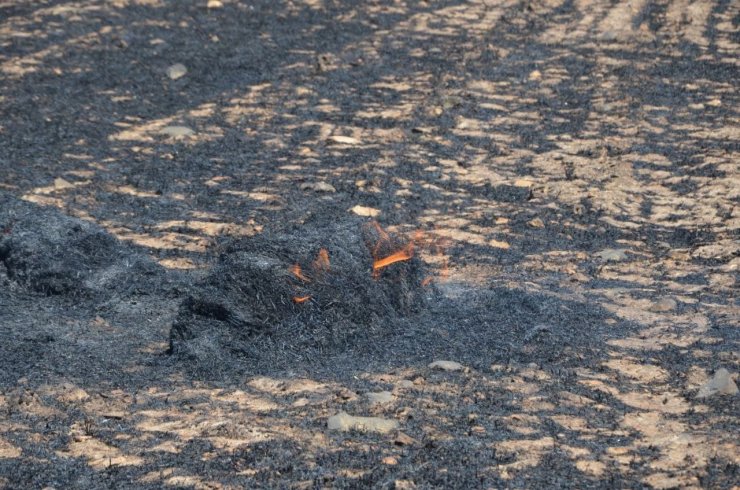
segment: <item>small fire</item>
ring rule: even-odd
[[[387,249],[394,244],[390,236],[375,220],[368,222],[368,227],[372,228],[377,236],[377,240],[371,252],[373,258],[372,273],[373,277],[377,279],[380,273],[380,270],[393,264],[399,262],[409,260],[414,257],[414,245],[422,242],[424,238],[423,232],[417,231],[412,240],[400,249],[384,257],[379,257],[381,249]]]
[[[384,258],[374,260],[373,267],[373,271],[375,272],[394,263],[411,259],[414,255],[413,246],[413,242],[409,242],[404,248]]]
[[[405,245],[401,246],[398,240],[391,237],[374,219],[365,225],[371,233],[371,238],[365,242],[373,257],[372,270],[372,278],[379,279],[381,270],[396,263],[412,259],[415,255],[415,249],[427,251],[437,256],[437,261],[442,263],[442,270],[436,274],[425,277],[421,282],[421,286],[425,287],[437,280],[448,276],[448,265],[444,250],[448,245],[445,239],[438,237],[433,233],[429,234],[417,229]],[[304,273],[298,262],[289,268],[292,275],[305,283],[309,283],[323,274],[330,271],[329,251],[321,247],[311,265],[311,274]],[[311,299],[312,295],[297,295],[292,297],[292,301],[297,304],[302,304]],[[379,257],[381,253],[390,254],[383,257]]]
[[[312,263],[313,277],[320,273],[326,272],[330,270],[330,264],[328,251],[324,248],[321,248],[318,253],[316,258]],[[304,274],[300,264],[295,264],[290,268],[290,272],[297,278],[304,282],[309,283],[311,282],[311,278]],[[304,296],[294,296],[292,299],[294,303],[301,304],[309,300],[311,297],[309,294]]]
[[[373,257],[377,257],[381,246],[385,243],[390,242],[390,237],[387,232],[384,231],[377,221],[373,220],[369,223],[375,230],[379,237],[377,242],[372,252]]]
[[[330,267],[329,257],[328,252],[325,248],[321,248],[318,253],[317,257],[313,263],[313,268],[317,271],[329,271]]]
[[[290,269],[291,273],[296,277],[301,280],[306,282],[310,282],[310,279],[303,274],[301,268],[299,264],[294,264]]]

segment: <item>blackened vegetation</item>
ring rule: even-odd
[[[364,348],[394,331],[399,318],[419,312],[434,289],[431,285],[422,285],[426,276],[422,262],[415,256],[373,271],[374,258],[383,258],[410,246],[407,238],[392,235],[359,220],[352,220],[331,225],[298,227],[290,230],[268,231],[258,236],[229,243],[213,270],[182,303],[179,314],[171,329],[170,352],[206,375],[232,366],[232,360],[259,371],[293,365],[297,361],[320,362],[326,354]]]
[[[8,278],[14,286],[29,291],[51,296],[104,299],[118,293],[129,292],[152,284],[148,281],[142,281],[142,277],[150,277],[162,273],[162,268],[131,249],[97,225],[67,216],[53,209],[43,208],[7,195],[0,194],[0,227],[3,231],[0,235],[0,266],[4,266]]]

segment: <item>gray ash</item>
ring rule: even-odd
[[[422,310],[433,287],[423,284],[426,277],[424,264],[411,252],[408,259],[397,261],[373,271],[373,260],[412,251],[413,244],[407,238],[387,234],[378,227],[356,220],[342,223],[322,226],[307,226],[285,231],[266,232],[258,236],[232,242],[228,245],[214,269],[183,302],[170,334],[170,352],[179,358],[189,360],[188,364],[210,373],[221,369],[235,361],[258,371],[322,357],[328,353],[362,348],[392,332],[398,319]]]

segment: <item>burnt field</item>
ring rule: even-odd
[[[493,2],[285,2],[82,1],[0,2],[0,488],[733,488],[738,485],[738,304],[740,151],[738,6],[731,2]]]

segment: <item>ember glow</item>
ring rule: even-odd
[[[318,271],[327,271],[330,269],[330,265],[328,251],[323,247],[318,253],[317,257],[313,264],[314,269]]]
[[[370,221],[370,226],[374,228],[379,237],[377,242],[372,252],[373,257],[377,257],[379,251],[381,246],[385,243],[390,242],[390,237],[387,232],[384,231],[377,221]]]
[[[443,270],[435,274],[425,277],[421,282],[422,287],[428,286],[434,281],[447,276],[447,260],[443,253],[446,245],[443,240],[419,230],[415,231],[406,241],[399,238],[393,238],[375,221],[371,221],[365,224],[365,231],[370,231],[370,236],[366,238],[366,244],[372,255],[372,277],[376,280],[380,278],[381,270],[396,263],[410,260],[414,257],[417,249],[433,253],[441,259]],[[325,274],[330,271],[329,251],[325,248],[321,248],[310,265],[310,272],[305,273],[298,262],[289,269],[292,275],[305,283],[309,283],[326,279]],[[302,294],[305,285],[295,291],[292,301],[298,305],[307,302],[312,296]],[[387,255],[382,258],[381,253]]]
[[[290,270],[293,275],[299,279],[306,282],[310,282],[310,279],[303,274],[301,268],[299,264],[296,264],[292,266]]]

